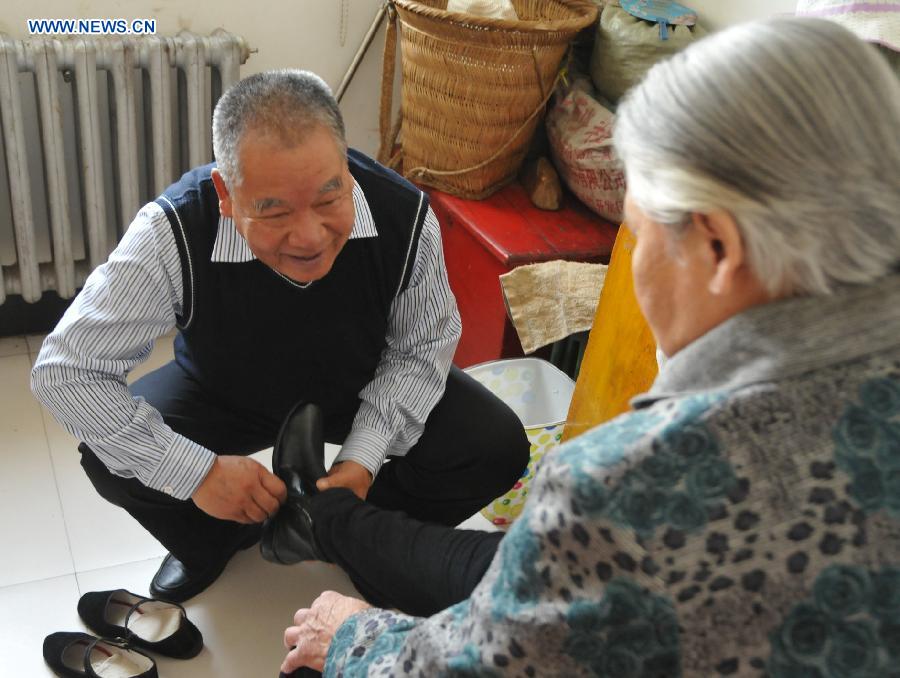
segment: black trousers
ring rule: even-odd
[[[340,488],[320,493],[313,498],[311,510],[317,541],[327,557],[342,567],[368,602],[378,607],[395,608],[415,616],[429,616],[467,598],[483,577],[495,554],[503,533],[460,529],[416,520],[399,511],[386,511],[361,500],[349,490]]]
[[[508,407],[476,381],[454,366],[449,373],[445,394],[428,417],[423,435],[405,456],[389,458],[376,477],[365,502],[359,502],[351,493],[338,490],[322,493],[313,507],[321,547],[331,559],[342,565],[362,593],[375,603],[415,611],[442,609],[479,578],[490,559],[473,546],[483,532],[470,539],[467,532],[435,527],[454,526],[509,489],[527,466],[530,447],[521,422]],[[190,569],[199,569],[257,535],[260,528],[217,519],[202,512],[191,500],[181,501],[129,479],[113,475],[85,444],[80,446],[83,468],[101,496],[124,509]],[[273,445],[281,422],[252,412],[235,409],[218,401],[173,361],[133,383],[131,392],[146,399],[177,432],[220,454],[249,454]],[[325,412],[326,440],[339,444],[349,432],[349,421],[331,425]],[[372,533],[375,524],[379,539],[363,538],[369,549],[359,547],[361,535]],[[408,583],[422,579],[419,594]],[[473,561],[474,578],[462,564]],[[422,571],[422,564],[433,561],[436,567]],[[437,584],[442,590],[429,592]]]

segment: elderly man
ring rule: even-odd
[[[428,527],[434,541],[443,533],[447,560],[466,550],[480,555],[471,568],[460,557],[454,589],[423,567],[444,595],[428,612],[411,606],[401,581],[380,594],[412,617],[329,592],[298,614],[284,636],[289,649],[282,670],[311,665],[329,676],[772,676],[900,676],[900,146],[900,84],[876,51],[837,25],[814,19],[777,19],[738,26],[705,39],[655,67],[618,108],[615,143],[627,173],[626,222],[637,238],[632,260],[637,301],[668,360],[649,393],[637,397],[632,411],[574,439],[543,460],[522,516],[499,542],[493,535],[454,541],[446,528]],[[340,494],[365,529],[379,514],[338,489],[313,496],[313,515]],[[352,546],[332,540],[322,545],[325,556],[339,562]]]
[[[322,488],[342,487],[378,506],[446,525],[457,524],[510,487],[528,462],[528,441],[513,411],[450,363],[460,332],[459,315],[446,279],[438,224],[424,193],[358,152],[347,149],[341,115],[328,87],[317,76],[300,70],[261,73],[240,81],[220,98],[214,113],[213,140],[217,164],[193,169],[140,212],[107,263],[95,270],[40,352],[33,372],[32,391],[63,425],[79,439],[82,465],[100,495],[127,511],[170,551],[149,587],[154,596],[180,602],[198,594],[218,577],[233,553],[258,541],[261,522],[276,512],[287,493],[282,480],[246,455],[272,445],[283,419],[297,401],[314,401],[324,410],[326,440],[344,445]],[[175,360],[128,386],[125,376],[149,355],[154,339],[176,328]]]

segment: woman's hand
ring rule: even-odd
[[[294,616],[294,625],[285,629],[284,642],[289,651],[280,669],[284,674],[289,674],[299,668],[306,666],[321,672],[333,637],[339,627],[351,616],[371,606],[363,601],[331,591],[325,591],[313,602],[312,607],[298,610]]]

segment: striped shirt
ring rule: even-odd
[[[155,339],[175,329],[177,315],[184,314],[181,261],[171,227],[162,209],[154,202],[142,208],[105,264],[93,271],[53,332],[45,339],[32,373],[32,390],[37,398],[72,435],[85,442],[112,472],[183,500],[191,497],[215,461],[215,453],[173,431],[143,398],[132,396],[126,381],[127,374],[150,355]],[[421,436],[427,416],[443,395],[452,358],[462,329],[455,299],[448,285],[437,218],[429,207],[422,230],[408,286],[392,302],[384,352],[372,380],[358,393],[362,402],[336,461],[355,461],[376,475],[387,455],[404,455]],[[256,259],[231,219],[221,217],[211,261],[239,263]],[[350,238],[379,237],[364,191],[354,181],[353,198],[356,216]]]

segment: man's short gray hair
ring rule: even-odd
[[[614,140],[625,166],[628,189],[636,205],[656,221],[670,225],[676,234],[692,214],[726,210],[736,219],[747,249],[749,266],[773,294],[828,294],[839,284],[869,283],[897,269],[900,259],[900,82],[877,51],[840,26],[820,19],[781,18],[739,25],[711,36],[652,68],[640,85],[627,95],[618,110]]]
[[[213,146],[218,168],[229,188],[240,183],[241,177],[238,159],[239,147],[244,134],[249,130],[275,136],[286,145],[300,143],[313,126],[322,125],[330,131],[343,151],[347,148],[344,124],[338,105],[328,85],[318,76],[308,71],[285,69],[254,74],[237,82],[223,94],[216,105],[213,117]]]

